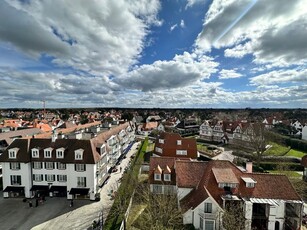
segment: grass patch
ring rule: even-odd
[[[301,158],[307,154],[305,153],[304,152],[292,149],[284,156],[291,156]]]
[[[132,204],[131,210],[129,214],[128,220],[127,221],[127,225],[128,229],[131,227],[134,222],[141,214],[145,209],[147,205],[145,204],[134,204],[133,206]]]
[[[281,145],[280,145],[274,142],[270,142],[269,145],[273,146],[265,151],[265,155],[271,155],[280,156],[284,156],[290,149],[291,148]]]
[[[197,150],[200,151],[207,151],[207,146],[206,145],[198,144],[197,145]]]
[[[301,177],[303,176],[295,171],[288,171],[272,170],[267,171],[270,172],[272,174],[283,174],[289,177]]]

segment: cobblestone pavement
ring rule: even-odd
[[[24,230],[29,229],[38,230],[45,229],[56,230],[61,229],[65,230],[76,229],[88,229],[94,220],[98,220],[99,213],[103,212],[104,217],[106,217],[110,208],[114,202],[109,195],[111,190],[116,190],[120,183],[119,180],[121,177],[131,158],[131,155],[135,154],[139,141],[132,146],[125,159],[123,159],[118,167],[122,167],[122,171],[118,170],[117,172],[111,174],[111,176],[107,184],[103,186],[100,192],[101,196],[101,200],[98,202],[86,200],[74,200],[74,207],[69,207],[69,201],[65,198],[61,198],[55,197],[51,198],[47,197],[45,204],[39,204],[39,206],[30,208],[28,203],[23,202],[21,198],[17,198],[3,199],[2,193],[0,193],[0,229]]]

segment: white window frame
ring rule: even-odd
[[[10,176],[11,184],[11,185],[22,185],[22,179],[21,175],[12,175]],[[20,184],[18,182],[17,184],[18,180],[17,178],[20,178]],[[17,183],[12,183],[12,182],[16,182]]]
[[[48,149],[44,149],[44,158],[52,158],[52,148],[46,148]]]
[[[55,180],[55,175],[53,174],[46,174],[46,178],[47,180],[45,181],[50,182],[54,182]]]
[[[49,170],[53,170],[54,168],[54,162],[45,162],[46,164],[45,165],[45,169]],[[52,163],[52,167],[48,167],[51,165]]]
[[[155,151],[159,153],[163,153],[163,149],[158,147],[155,147]]]
[[[164,181],[171,181],[171,174],[167,173],[165,173],[164,176]]]
[[[44,174],[33,174],[33,178],[34,176],[33,181],[38,182],[39,182],[43,181],[42,176]]]
[[[75,164],[76,166],[76,168],[75,168],[77,172],[83,172],[87,170],[85,170],[86,168],[85,164]]]
[[[161,174],[155,173],[154,176],[154,180],[159,181],[161,181]]]
[[[60,170],[66,170],[66,164],[61,162],[57,162],[57,169]]]
[[[204,205],[204,213],[212,213],[213,207],[212,203],[210,202],[205,202]]]
[[[84,150],[83,149],[79,149],[75,151],[75,160],[83,160],[83,154]]]
[[[65,158],[64,157],[64,148],[60,148],[56,150],[56,158],[61,159]]]
[[[204,225],[205,229],[209,229],[210,230],[207,225],[207,223],[212,222],[210,223],[214,223],[213,224],[212,230],[216,229],[215,228],[215,221],[213,220],[205,219],[204,221]]]
[[[35,148],[34,147],[31,151],[32,158],[39,158],[39,150]]]
[[[176,155],[187,155],[187,150],[176,150]]]
[[[154,184],[153,187],[153,193],[158,194],[162,194],[163,193],[163,189],[162,185],[160,185]]]
[[[77,187],[86,187],[86,177],[77,177]]]
[[[177,145],[182,145],[182,140],[177,140]]]
[[[255,187],[255,183],[247,182],[246,185],[247,188],[254,188]]]
[[[40,162],[34,161],[33,164],[33,169],[42,169],[43,167],[42,166],[42,162]]]
[[[159,139],[159,143],[162,144],[164,144],[164,139]]]
[[[10,162],[10,169],[13,170],[20,170],[20,163],[18,162]]]
[[[8,151],[8,155],[10,159],[16,159],[17,156],[16,151],[17,150],[13,150],[11,149],[9,150]]]
[[[67,175],[58,175],[58,182],[67,182]]]

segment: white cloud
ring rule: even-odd
[[[131,65],[137,63],[145,44],[145,40],[151,26],[161,25],[161,21],[157,19],[157,15],[160,8],[160,4],[158,0],[125,1],[125,0],[86,1],[78,0],[72,2],[59,0],[49,1],[31,1],[24,3],[17,1],[0,1],[0,41],[9,42],[14,46],[27,54],[37,58],[44,54],[50,55],[55,58],[54,63],[66,66],[71,66],[76,69],[87,71],[97,75],[114,75],[122,73],[128,70]]]
[[[225,53],[225,57],[233,57],[240,58],[247,54],[254,55],[255,63],[277,63],[282,66],[294,64],[302,64],[307,62],[307,47],[305,44],[307,33],[307,9],[304,0],[295,0],[291,1],[285,0],[274,0],[270,1],[262,0],[214,0],[206,14],[202,31],[198,36],[195,42],[196,48],[202,51],[210,51],[212,47],[219,48],[226,48]],[[288,38],[291,34],[291,39]]]
[[[156,61],[150,65],[143,65],[136,68],[120,78],[115,80],[118,83],[128,88],[141,90],[144,91],[151,91],[161,89],[165,89],[176,88],[188,85],[198,80],[203,79],[208,79],[212,73],[216,72],[217,70],[218,63],[215,62],[210,58],[206,56],[196,56],[195,54],[191,54],[185,51],[182,55],[176,55],[173,60],[167,61]]]
[[[195,5],[198,4],[205,2],[205,0],[187,0],[187,3],[185,9],[186,7],[186,9]]]
[[[180,25],[181,28],[184,28],[185,27],[185,23],[184,20],[181,20]]]
[[[255,85],[265,85],[280,84],[292,82],[299,82],[303,83],[303,82],[307,83],[307,71],[306,69],[300,70],[291,69],[287,70],[277,70],[266,73],[250,78],[250,82]]]
[[[177,29],[177,26],[179,25],[175,24],[170,27],[170,31],[173,31],[176,27]]]
[[[239,78],[243,76],[241,73],[237,73],[234,69],[229,70],[223,69],[219,72],[219,74],[218,78],[221,79],[226,79]]]

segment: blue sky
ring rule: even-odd
[[[133,0],[69,1],[53,0],[31,1],[5,0],[0,2],[0,77],[1,81],[0,108],[22,107],[27,108],[37,108],[42,106],[41,100],[46,100],[47,107],[55,108],[72,107],[123,107],[208,108],[306,108],[307,102],[307,42],[307,11],[304,0],[166,0]]]

